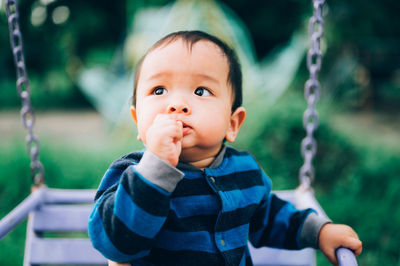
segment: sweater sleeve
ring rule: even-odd
[[[292,203],[281,199],[271,192],[271,182],[267,176],[263,173],[264,182],[267,189],[264,197],[254,214],[250,226],[250,233],[249,238],[252,244],[256,247],[266,246],[284,249],[298,250],[307,247],[318,248],[318,237],[319,231],[324,224],[330,221],[324,218],[319,217],[313,209],[297,210]]]
[[[90,238],[94,247],[108,259],[118,262],[132,261],[148,255],[153,244],[154,239],[163,226],[169,211],[170,194],[175,188],[177,184],[183,177],[183,173],[168,164],[147,150],[139,162],[127,157],[113,163],[104,175],[95,199],[95,204],[89,219],[88,229]]]

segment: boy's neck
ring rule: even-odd
[[[225,151],[225,145],[221,145],[221,148],[214,154],[210,154],[207,156],[200,158],[197,160],[192,160],[194,161],[188,160],[184,160],[180,161],[191,165],[197,168],[202,169],[212,167],[212,168],[217,167],[218,167],[222,160],[219,155],[223,151]],[[217,158],[218,162],[216,160]]]
[[[193,162],[188,162],[192,165],[198,168],[204,170],[202,169],[206,168],[214,161],[215,157],[209,157],[211,158],[206,158],[199,161]]]

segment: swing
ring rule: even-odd
[[[6,0],[6,8],[9,25],[11,44],[17,72],[17,90],[22,102],[21,114],[24,125],[28,132],[27,139],[27,146],[31,159],[31,175],[34,183],[32,193],[21,203],[5,217],[0,222],[0,240],[29,215],[27,230],[24,260],[24,265],[106,265],[107,261],[100,253],[93,248],[87,236],[87,226],[88,218],[92,208],[95,190],[51,189],[44,184],[44,170],[39,158],[39,141],[34,134],[33,129],[35,118],[30,101],[30,87],[24,60],[22,39],[18,19],[18,6],[16,0]],[[307,56],[307,65],[311,75],[305,86],[305,97],[308,103],[308,107],[304,114],[303,123],[307,133],[301,145],[304,164],[300,170],[300,186],[295,190],[274,192],[280,197],[291,202],[299,209],[309,207],[313,208],[321,215],[326,215],[315,199],[311,188],[311,184],[314,178],[314,170],[312,166],[312,160],[316,152],[316,142],[312,134],[317,129],[318,117],[314,104],[318,101],[319,85],[317,74],[321,67],[320,39],[323,33],[322,7],[325,0],[313,0],[314,12],[309,25],[309,32],[312,44]],[[297,251],[290,251],[267,248],[256,249],[249,244],[249,248],[255,265],[315,265],[315,250],[310,248]],[[340,265],[357,265],[354,254],[349,249],[339,248],[336,253]]]

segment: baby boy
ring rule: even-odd
[[[361,253],[362,245],[355,232],[349,226],[332,224],[329,220],[319,216],[312,209],[298,210],[291,204],[276,197],[271,191],[271,182],[250,154],[225,146],[225,142],[234,142],[246,116],[246,111],[242,105],[242,76],[240,66],[234,51],[218,38],[199,31],[183,31],[169,34],[152,46],[137,67],[131,113],[138,129],[138,138],[145,146],[145,151],[130,153],[115,161],[105,173],[96,196],[96,201],[89,223],[89,234],[94,247],[111,261],[136,265],[253,265],[247,245],[249,240],[255,247],[266,246],[286,249],[319,248],[332,263],[336,265],[335,251],[339,246],[349,247],[357,255]]]

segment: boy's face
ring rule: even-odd
[[[155,119],[171,118],[177,121],[181,121],[183,126],[182,151],[180,157],[182,161],[190,162],[201,159],[205,156],[215,156],[219,151],[224,139],[233,142],[245,117],[245,108],[239,107],[233,114],[231,109],[234,96],[231,87],[227,82],[229,68],[227,60],[218,46],[208,41],[200,41],[194,44],[191,49],[180,39],[155,49],[147,55],[142,64],[136,89],[136,107],[131,108],[132,115],[138,127],[139,138],[146,144],[146,137],[148,129],[153,125]]]

